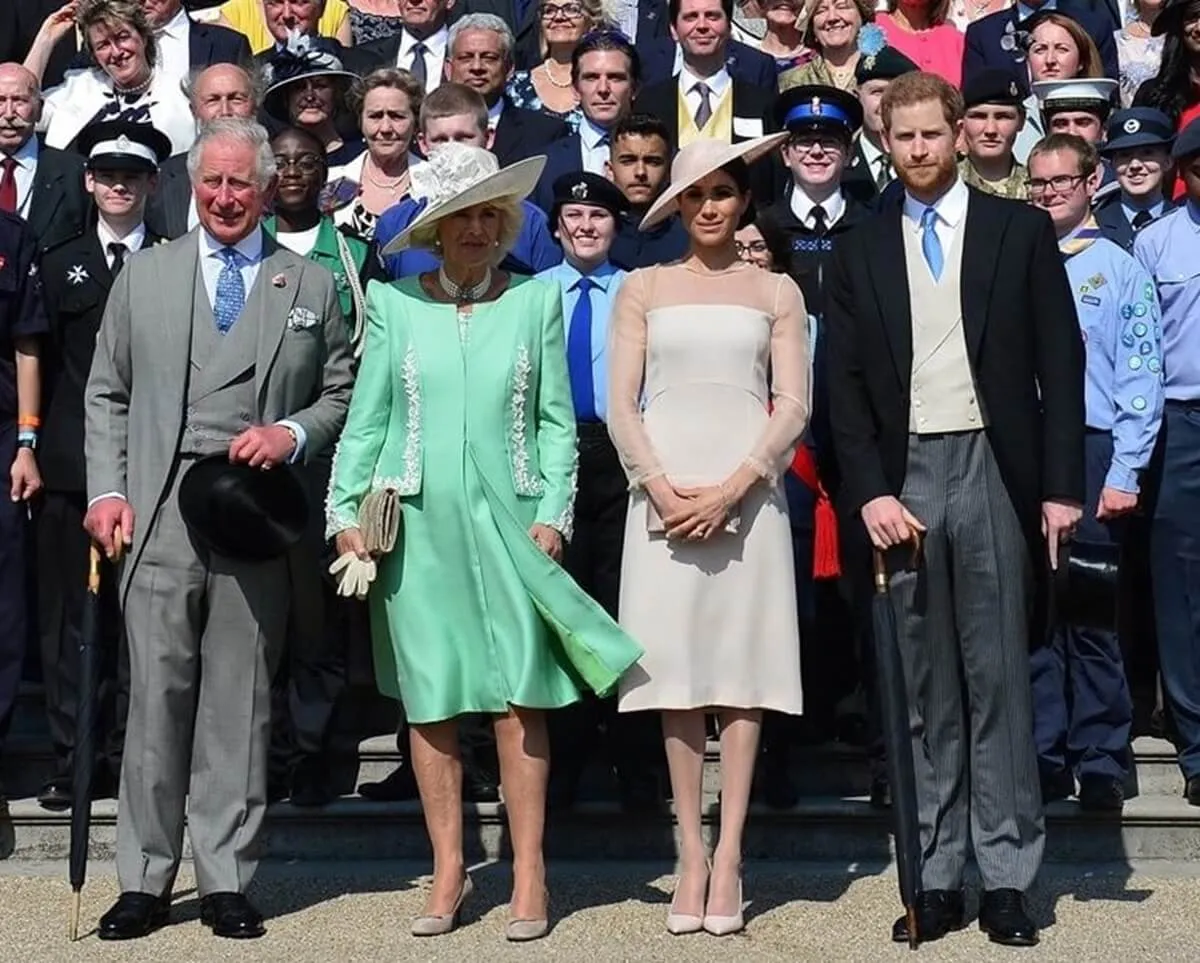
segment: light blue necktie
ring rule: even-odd
[[[218,278],[213,312],[218,331],[222,334],[227,334],[239,317],[244,307],[246,296],[244,281],[240,269],[245,257],[232,247],[225,247],[217,254],[224,263]]]
[[[592,327],[593,313],[590,293],[596,283],[589,278],[583,277],[574,285],[578,292],[578,299],[572,313],[567,344],[567,357],[570,381],[577,420],[585,422],[596,420],[594,380],[592,368]]]
[[[921,217],[922,237],[921,241],[923,254],[933,276],[935,280],[939,280],[942,272],[944,263],[942,247],[936,231],[937,213],[934,208],[930,207],[925,209]]]

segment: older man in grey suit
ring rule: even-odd
[[[100,922],[100,939],[126,939],[144,935],[167,921],[171,892],[182,851],[185,799],[203,920],[218,936],[251,937],[263,934],[262,918],[243,895],[255,868],[254,848],[265,811],[270,678],[284,640],[289,596],[285,559],[250,564],[206,550],[192,540],[177,505],[180,481],[194,459],[218,453],[263,470],[312,458],[331,446],[343,426],[352,386],[351,358],[334,280],[328,271],[276,245],[258,225],[276,185],[275,165],[265,130],[249,120],[227,119],[208,124],[188,156],[200,226],[181,239],[132,256],[112,287],[86,392],[87,530],[112,558],[127,540],[121,590],[130,654],[132,690],[118,814],[117,867],[123,895]]]

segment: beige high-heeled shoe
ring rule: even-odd
[[[510,919],[506,926],[505,935],[506,940],[510,942],[527,942],[540,939],[547,935],[549,929],[548,910],[549,898],[547,893],[546,897],[547,909],[547,917],[538,919]]]
[[[710,914],[706,911],[703,921],[703,929],[710,934],[716,936],[727,936],[741,931],[745,928],[743,908],[743,898],[742,881],[739,876],[738,887],[738,909],[735,915],[729,916],[722,916]]]
[[[679,913],[675,909],[675,901],[674,896],[667,916],[666,927],[669,933],[673,935],[684,935],[698,932],[703,929],[704,917],[699,915]],[[705,900],[707,897],[707,878],[706,885]],[[678,883],[676,889],[676,896],[678,892]],[[711,867],[707,868],[711,873]]]
[[[453,931],[459,924],[462,906],[465,900],[473,891],[473,884],[470,876],[466,874],[459,896],[451,913],[443,915],[422,915],[414,919],[411,926],[411,934],[416,937],[430,937],[444,935]]]

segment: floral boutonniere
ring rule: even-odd
[[[1015,21],[1010,20],[1006,25],[1000,40],[1001,49],[1013,55],[1015,61],[1019,63],[1025,60],[1027,51],[1031,41],[1031,37],[1028,31],[1018,29]]]
[[[286,287],[287,281],[286,276],[281,273],[274,276],[271,281],[272,285],[277,288],[282,288]]]

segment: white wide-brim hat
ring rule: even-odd
[[[425,201],[425,206],[409,225],[383,248],[381,255],[386,256],[407,249],[414,231],[476,205],[508,199],[520,201],[525,199],[536,187],[546,162],[545,155],[529,157],[501,169],[494,154],[480,147],[457,143],[450,143],[435,148],[427,161],[412,168],[410,173],[413,198]]]
[[[694,141],[677,153],[671,165],[670,184],[649,209],[640,224],[640,230],[648,230],[678,210],[677,199],[688,187],[715,171],[736,160],[744,160],[748,165],[782,144],[790,136],[786,130],[747,141],[731,144],[711,137]]]

